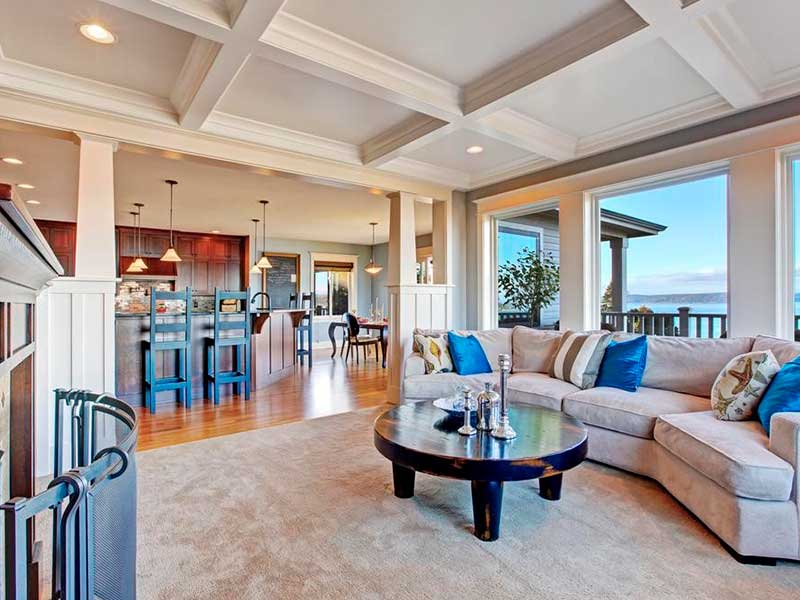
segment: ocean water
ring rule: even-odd
[[[627,305],[628,310],[636,309],[643,305],[648,307],[655,313],[671,313],[677,315],[679,306],[689,306],[690,310],[689,315],[689,335],[694,338],[697,334],[697,319],[692,318],[692,314],[714,314],[725,315],[727,311],[727,305],[723,303],[700,303],[674,304],[639,302],[628,302]],[[713,328],[710,333],[708,319],[704,318],[700,320],[700,337],[720,337],[722,333],[721,320],[717,319],[713,319],[711,326]],[[677,317],[674,324],[677,326]]]

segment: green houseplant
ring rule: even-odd
[[[499,290],[511,305],[518,310],[527,310],[529,314],[529,326],[533,327],[540,309],[552,303],[557,297],[559,290],[559,267],[550,254],[539,253],[530,248],[523,248],[518,254],[516,261],[510,261],[499,267],[498,276],[498,286]]]

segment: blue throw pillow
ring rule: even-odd
[[[448,344],[450,353],[454,366],[456,372],[461,375],[467,375],[493,372],[491,366],[480,343],[474,335],[465,336],[461,336],[452,332],[448,332]]]
[[[773,414],[783,412],[800,412],[800,357],[798,357],[783,366],[774,377],[764,393],[758,406],[758,416],[768,435],[770,431],[770,421]]]
[[[647,360],[647,337],[643,335],[630,340],[619,342],[611,341],[606,349],[595,385],[618,388],[626,391],[635,392],[641,383]]]

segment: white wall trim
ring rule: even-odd
[[[779,192],[776,196],[775,264],[776,271],[775,310],[776,320],[775,327],[777,336],[794,341],[795,326],[794,322],[795,310],[794,295],[799,290],[795,290],[794,273],[796,268],[794,256],[795,238],[800,233],[794,230],[794,215],[797,208],[796,203],[799,199],[793,196],[794,183],[792,171],[792,162],[800,159],[800,153],[796,149],[780,153],[780,162],[779,181],[776,188]]]

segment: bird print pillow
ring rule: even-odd
[[[447,335],[433,336],[429,336],[418,334],[414,334],[414,341],[415,351],[424,358],[426,374],[441,373],[453,372],[453,363],[448,348]]]
[[[770,350],[747,353],[734,357],[725,367],[718,376],[712,388],[711,395],[711,404],[714,415],[720,420],[735,421],[741,421],[751,419],[755,413],[761,397],[780,368],[778,361]]]

